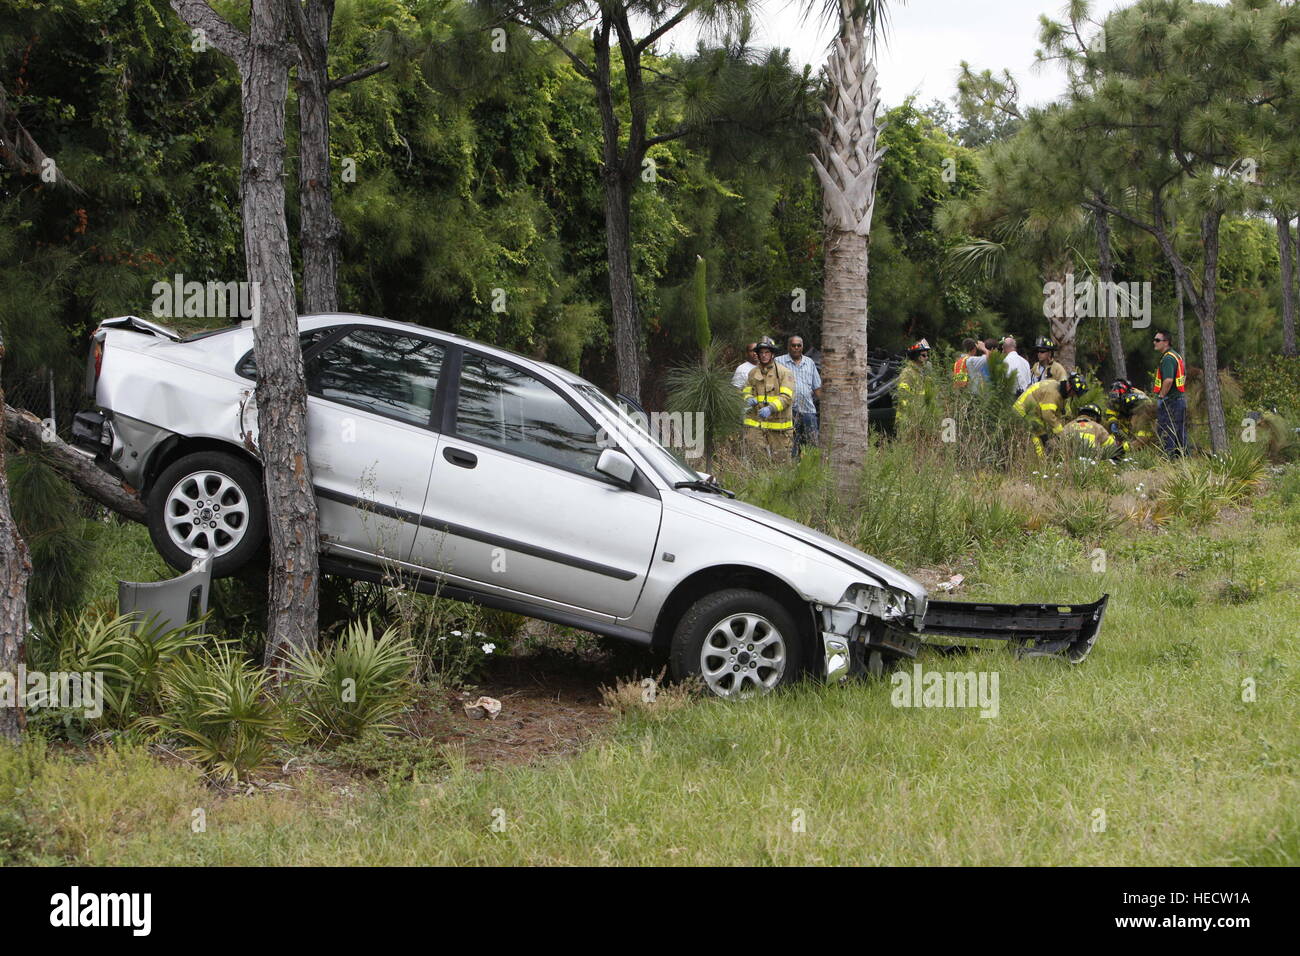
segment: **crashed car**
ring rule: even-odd
[[[1087,605],[998,605],[932,601],[918,581],[835,539],[742,501],[662,448],[624,404],[568,370],[467,339],[409,324],[358,315],[329,314],[299,320],[309,407],[307,445],[319,510],[323,572],[404,585],[617,638],[668,654],[675,677],[699,676],[711,693],[728,698],[772,691],[808,672],[836,681],[853,669],[879,672],[897,658],[914,657],[924,640],[991,639],[1080,661],[1095,641],[1106,599]],[[76,417],[76,442],[112,473],[139,491],[147,505],[149,534],[161,555],[177,570],[209,557],[216,575],[230,575],[258,556],[267,535],[258,449],[253,330],[247,325],[186,338],[161,325],[130,316],[105,321],[94,333],[87,375],[97,410]]]

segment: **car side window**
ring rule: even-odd
[[[466,352],[462,362],[456,418],[456,431],[459,436],[510,452],[592,475],[601,450],[596,429],[563,396],[535,377],[510,365]]]
[[[303,353],[337,331],[337,326],[310,330],[300,334],[300,346]],[[254,380],[258,377],[254,350],[250,350],[239,362],[235,370],[237,375]]]
[[[444,346],[428,339],[377,329],[355,329],[316,355],[306,365],[307,390],[315,396],[416,425],[429,425],[435,394],[445,352]]]

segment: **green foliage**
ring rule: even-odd
[[[43,707],[29,711],[34,726],[46,732],[76,736],[93,726],[126,727],[140,715],[156,712],[159,706],[159,674],[184,652],[199,645],[205,639],[199,626],[165,631],[138,625],[132,615],[117,616],[93,609],[79,613],[47,614],[35,619],[26,650],[28,671],[96,676],[103,681],[103,715],[91,718],[82,710]]]
[[[353,739],[368,731],[391,732],[397,729],[392,722],[410,703],[413,691],[412,675],[416,665],[416,651],[412,641],[391,628],[376,638],[369,620],[355,622],[338,638],[323,649],[294,652],[289,663],[290,695],[309,736],[326,741],[336,738]]]
[[[697,344],[702,353],[706,351],[713,339],[709,321],[708,310],[707,266],[703,257],[698,257],[695,271],[694,288],[695,298],[694,303],[696,323]]]
[[[38,453],[27,452],[8,456],[10,504],[21,534],[29,549],[32,567],[28,593],[32,614],[60,613],[79,607],[85,594],[98,549],[97,542],[82,519],[80,504],[72,489]]]
[[[270,674],[244,658],[242,653],[232,642],[219,642],[215,647],[193,649],[169,662],[159,674],[159,693],[163,713],[141,718],[139,725],[163,738],[179,742],[179,752],[194,761],[217,779],[237,782],[267,765],[276,745],[289,729],[284,707],[272,693]]]
[[[426,776],[445,770],[448,761],[443,753],[429,742],[418,738],[402,735],[394,736],[371,729],[355,739],[344,740],[322,757],[321,762],[327,765],[378,777],[390,782],[403,781]]]
[[[1186,519],[1195,527],[1214,521],[1221,509],[1238,503],[1253,493],[1262,483],[1264,465],[1259,451],[1245,446],[1236,446],[1227,453],[1204,459],[1183,459],[1174,464],[1174,475],[1159,492],[1160,520],[1178,517]]]
[[[1247,409],[1256,410],[1275,410],[1294,420],[1300,419],[1300,358],[1284,356],[1277,354],[1247,364],[1238,371],[1237,377]]]
[[[722,343],[714,341],[707,344],[698,364],[680,366],[670,369],[664,380],[668,392],[667,411],[687,415],[698,415],[704,430],[706,471],[712,471],[713,451],[719,442],[738,431],[741,426],[742,402],[739,390],[731,382],[733,370],[724,359],[725,352]]]

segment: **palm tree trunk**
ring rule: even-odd
[[[822,371],[824,383],[822,406],[825,423],[822,427],[839,494],[850,499],[856,494],[868,444],[868,282],[869,238],[851,231],[833,230],[828,233],[825,251],[824,309],[822,329]]]
[[[879,128],[876,117],[879,101],[875,67],[867,56],[866,17],[841,0],[841,30],[826,66],[828,93],[823,107],[827,121],[825,131],[818,132],[822,155],[811,158],[823,187],[825,236],[824,310],[822,331],[825,426],[830,460],[839,494],[851,501],[859,490],[860,471],[868,448],[868,286],[869,238],[877,178],[884,150],[877,147]]]

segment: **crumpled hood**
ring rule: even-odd
[[[923,600],[927,597],[926,589],[917,581],[878,560],[827,535],[774,513],[742,501],[711,494],[698,493],[691,496],[694,500],[725,510],[796,538],[833,556],[867,573],[883,584],[906,591]]]

